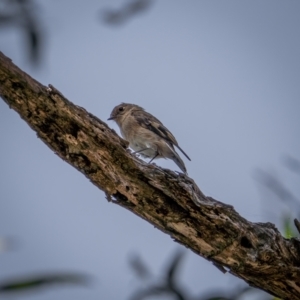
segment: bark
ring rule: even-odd
[[[228,271],[251,285],[283,299],[300,299],[300,242],[298,238],[285,239],[272,223],[252,223],[243,218],[231,207],[203,194],[191,178],[144,162],[136,157],[127,149],[128,143],[122,139],[102,121],[84,109],[72,103],[53,87],[44,86],[22,71],[0,52],[0,95],[6,103],[18,113],[37,134],[39,138],[61,158],[81,172],[94,184],[105,192],[108,200],[129,210],[152,224],[175,240],[216,265],[224,271]]]

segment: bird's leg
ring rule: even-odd
[[[149,162],[149,165],[159,154],[157,151],[156,154]]]
[[[132,153],[133,154],[139,153],[144,151],[150,148],[145,148],[140,150],[139,150]]]

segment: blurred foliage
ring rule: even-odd
[[[293,220],[292,216],[290,215],[283,215],[283,236],[289,239],[293,237],[294,237],[298,236],[297,229],[296,231],[295,226],[292,220]]]
[[[40,63],[42,54],[42,48],[44,41],[46,35],[40,17],[37,13],[37,3],[33,0],[0,0],[0,30],[11,28],[16,29],[23,35],[24,43],[27,47],[26,54],[31,64],[36,66]],[[154,0],[134,0],[126,3],[118,9],[107,8],[101,11],[101,18],[106,24],[114,26],[118,25],[122,25],[135,16],[147,11],[152,4]],[[19,48],[23,50],[23,46]]]
[[[295,218],[293,223],[293,216],[299,218],[300,214],[300,202],[298,197],[294,196],[292,192],[286,187],[282,181],[277,178],[273,174],[263,171],[259,170],[256,178],[260,182],[269,190],[275,195],[277,199],[283,203],[289,208],[290,212],[289,214],[282,213],[281,219],[282,217],[283,236],[289,239],[293,237],[299,236],[300,230],[300,222]],[[299,175],[300,175],[300,161],[294,157],[288,156],[284,156],[283,161],[284,165],[291,171]],[[278,298],[274,297],[273,300],[281,300]]]
[[[187,290],[183,288],[179,280],[181,261],[183,257],[183,252],[178,252],[173,255],[169,264],[162,273],[162,278],[154,278],[145,263],[136,255],[130,262],[131,267],[139,279],[149,281],[147,286],[136,291],[128,300],[143,300],[152,296],[158,299],[162,299],[195,300],[235,300],[242,299],[247,294],[257,294],[257,299],[264,300],[280,300],[277,298],[269,295],[262,291],[248,286],[232,288],[229,290],[220,291],[216,290],[194,297],[190,296]],[[264,187],[271,191],[279,200],[290,208],[291,214],[282,214],[282,219],[283,235],[287,238],[291,238],[299,235],[296,230],[296,226],[300,233],[300,223],[296,218],[294,226],[292,212],[298,216],[300,215],[300,204],[299,200],[275,175],[262,170],[258,170],[255,177]],[[300,175],[300,161],[287,155],[284,159],[284,165],[290,170]]]
[[[15,28],[21,32],[23,36],[25,43],[27,46],[27,55],[29,60],[33,65],[37,65],[40,61],[42,44],[44,35],[41,22],[38,18],[36,12],[36,3],[31,0],[0,0],[0,29]]]
[[[182,274],[181,268],[184,255],[184,251],[176,251],[171,258],[169,263],[162,272],[160,272],[161,275],[157,278],[153,276],[150,270],[138,255],[136,255],[129,260],[131,268],[139,280],[147,281],[146,287],[141,288],[134,292],[132,296],[129,297],[129,300],[143,300],[154,297],[158,299],[195,300],[239,300],[247,294],[253,294],[255,293],[259,295],[259,299],[264,300],[271,300],[272,297],[261,291],[245,285],[242,287],[237,287],[226,291],[214,289],[214,291],[204,293],[198,296],[191,296],[187,289],[183,287],[183,285],[179,280],[180,274]]]
[[[288,208],[289,212],[288,214],[284,213],[281,214],[283,234],[286,238],[290,238],[294,237],[299,236],[298,230],[296,225],[297,219],[293,222],[294,217],[299,219],[300,215],[300,203],[299,198],[294,195],[276,175],[270,173],[262,170],[258,170],[255,177],[261,184],[275,195],[277,200],[278,200],[282,203]],[[284,156],[283,161],[284,165],[291,171],[295,172],[296,174],[300,175],[300,161],[290,156]]]

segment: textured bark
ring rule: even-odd
[[[192,179],[184,175],[178,175],[174,172],[145,163],[131,154],[127,147],[127,142],[123,140],[101,120],[67,100],[56,88],[44,86],[19,69],[0,52],[0,95],[9,106],[19,113],[32,129],[37,132],[38,137],[60,157],[81,172],[106,194],[107,199],[135,213],[199,255],[211,261],[220,268],[228,271],[251,285],[264,290],[283,299],[300,299],[300,240],[295,238],[287,239],[283,237],[272,223],[252,223],[243,218],[230,206],[203,195]]]

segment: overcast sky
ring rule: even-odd
[[[21,32],[15,29],[0,28],[0,50],[22,69],[46,86],[50,82],[69,99],[105,121],[114,106],[122,102],[136,103],[160,119],[176,137],[180,145],[191,158],[191,163],[183,157],[189,174],[205,194],[232,205],[245,218],[254,222],[271,221],[280,226],[280,216],[289,210],[280,204],[271,193],[265,193],[254,178],[256,169],[267,170],[278,177],[296,195],[300,195],[299,178],[283,166],[282,159],[287,154],[300,160],[300,141],[299,137],[300,119],[300,0],[281,1],[273,0],[255,1],[183,1],[175,0],[155,1],[147,10],[119,26],[110,26],[101,19],[101,12],[107,8],[121,8],[125,1],[38,0],[37,13],[42,25],[45,40],[40,68],[33,68],[26,58],[27,52]],[[179,246],[166,235],[131,213],[106,201],[104,194],[75,169],[61,160],[37,138],[35,133],[4,102],[0,100],[0,236],[11,236],[17,240],[17,249],[1,255],[0,280],[22,275],[54,271],[76,271],[92,275],[94,283],[89,287],[56,288],[25,297],[32,299],[126,299],[140,286],[128,264],[129,257],[134,253],[138,253],[158,277],[169,258]],[[195,296],[218,286],[228,289],[238,286],[242,282],[228,274],[224,275],[207,261],[186,250],[180,282]],[[173,161],[157,160],[157,164],[163,167],[178,170]],[[116,124],[110,120],[108,124],[118,132]]]

